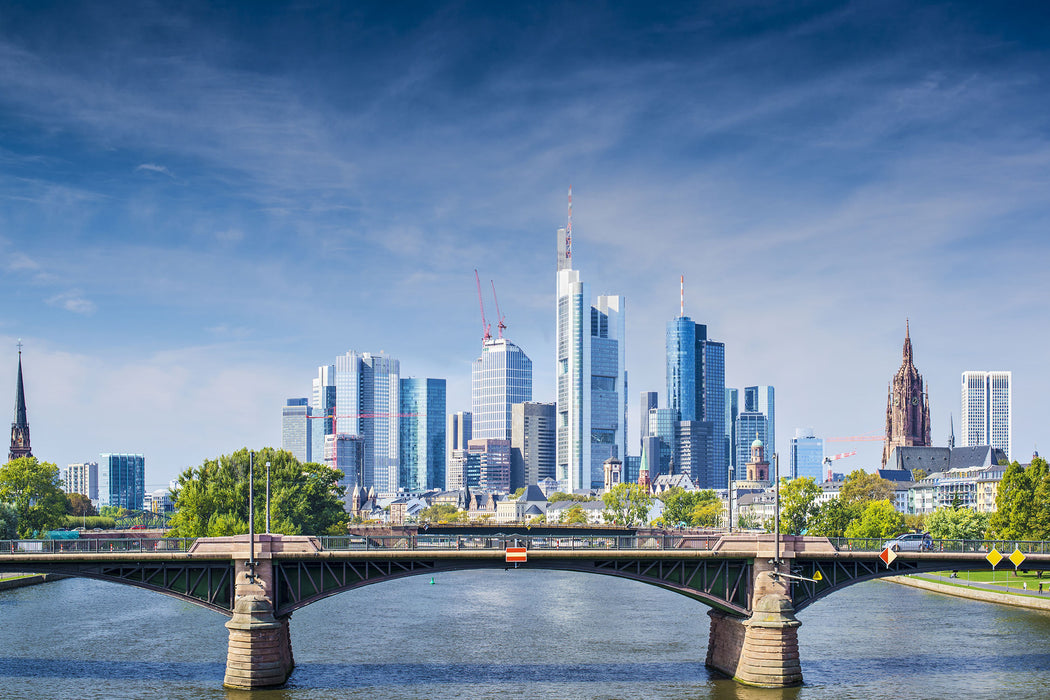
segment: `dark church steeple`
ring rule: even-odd
[[[13,460],[20,457],[31,457],[30,433],[27,416],[21,358],[21,340],[18,344],[19,349],[18,370],[17,378],[15,412],[15,419],[12,424],[9,460]]]
[[[885,440],[882,461],[884,469],[894,448],[904,446],[931,446],[928,398],[921,375],[914,366],[912,343],[910,337],[910,322],[906,320],[906,331],[902,355],[902,364],[890,384],[887,403]]]

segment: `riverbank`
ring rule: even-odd
[[[886,577],[884,580],[928,591],[974,600],[1050,612],[1050,599],[1022,593],[1010,593],[988,590],[957,584],[941,583],[919,575]]]
[[[66,576],[55,574],[29,574],[16,577],[0,579],[0,591],[20,588],[60,580],[66,578]]]

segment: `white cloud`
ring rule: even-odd
[[[84,297],[80,291],[76,290],[71,290],[53,296],[47,299],[47,303],[74,313],[87,315],[93,313],[97,308],[95,303]]]
[[[175,180],[175,175],[166,167],[161,165],[150,163],[139,164],[135,169],[136,172],[145,171],[153,172],[165,175]]]

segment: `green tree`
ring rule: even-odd
[[[956,508],[941,507],[926,516],[925,524],[934,539],[974,540],[983,539],[988,526],[988,518],[987,514],[976,512],[967,508]]]
[[[18,537],[18,513],[12,505],[5,503],[0,503],[0,539],[5,540],[14,539]]]
[[[15,459],[0,467],[0,501],[11,504],[18,515],[18,536],[25,538],[61,526],[65,518],[67,501],[59,486],[59,471],[56,464],[38,461],[36,457],[24,457]]]
[[[692,527],[707,527],[712,528],[724,525],[725,512],[723,504],[721,500],[715,498],[712,500],[704,500],[699,502],[694,508],[690,515]]]
[[[894,496],[894,488],[892,483],[875,474],[859,469],[850,473],[845,479],[839,491],[839,498],[848,506],[859,503],[865,505],[871,501],[892,500]]]
[[[912,470],[911,475],[913,481],[917,482],[922,480],[928,476],[926,470],[919,468]]]
[[[118,506],[107,505],[99,507],[99,515],[116,519],[127,516],[129,513],[128,509]]]
[[[576,495],[562,492],[552,492],[548,498],[548,504],[562,501],[587,502],[597,500],[597,497]]]
[[[649,510],[653,502],[653,498],[645,488],[637,484],[621,483],[602,496],[605,507],[604,517],[607,522],[628,526],[646,522]]]
[[[66,507],[66,512],[68,515],[81,517],[86,516],[94,516],[98,514],[90,499],[83,494],[77,493],[66,493],[67,502]]]
[[[337,484],[343,473],[328,466],[314,463],[300,464],[290,452],[265,448],[255,453],[255,528],[257,532],[265,530],[265,505],[266,462],[270,461],[271,501],[271,532],[285,534],[346,534],[347,516],[341,501],[345,489]],[[191,537],[242,534],[248,531],[248,490],[249,450],[243,449],[231,455],[224,455],[183,471],[172,491],[172,499],[176,507],[168,536]]]
[[[459,519],[460,511],[455,505],[448,503],[442,503],[440,504],[435,504],[421,511],[418,517],[420,523],[443,523],[455,522]]]
[[[570,507],[563,512],[560,519],[563,524],[587,524],[588,521],[586,513],[580,505],[577,504]]]
[[[785,534],[800,535],[806,531],[810,519],[817,510],[817,499],[823,492],[812,477],[801,477],[789,481],[785,478],[781,478],[780,495],[780,524],[781,532]]]
[[[680,525],[693,527],[702,525],[697,520],[695,513],[704,506],[712,502],[721,504],[714,491],[709,489],[692,491],[686,491],[679,487],[672,487],[659,496],[664,504],[662,519],[666,527],[676,527]]]
[[[762,523],[756,513],[752,510],[749,509],[740,511],[737,516],[737,523],[739,528],[745,530],[753,530],[762,527]]]
[[[852,521],[859,516],[859,508],[846,506],[839,498],[833,498],[818,506],[810,517],[807,535],[830,537],[844,537],[846,530]]]
[[[1003,539],[1036,539],[1038,535],[1043,534],[1043,524],[1048,520],[1046,511],[1050,506],[1046,501],[1041,502],[1037,501],[1037,493],[1048,477],[1048,464],[1041,458],[1034,458],[1027,469],[1015,461],[1008,466],[998,486],[996,501],[996,512],[990,517],[990,528],[995,537]],[[1044,494],[1050,486],[1044,487]]]
[[[892,538],[904,530],[904,523],[903,516],[895,510],[890,499],[883,500],[871,501],[866,504],[860,518],[852,521],[846,529],[845,536],[852,538]]]

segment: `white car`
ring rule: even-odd
[[[883,549],[890,549],[895,552],[900,551],[927,551],[932,550],[933,546],[932,539],[929,533],[907,533],[898,536],[891,540],[884,542]]]

